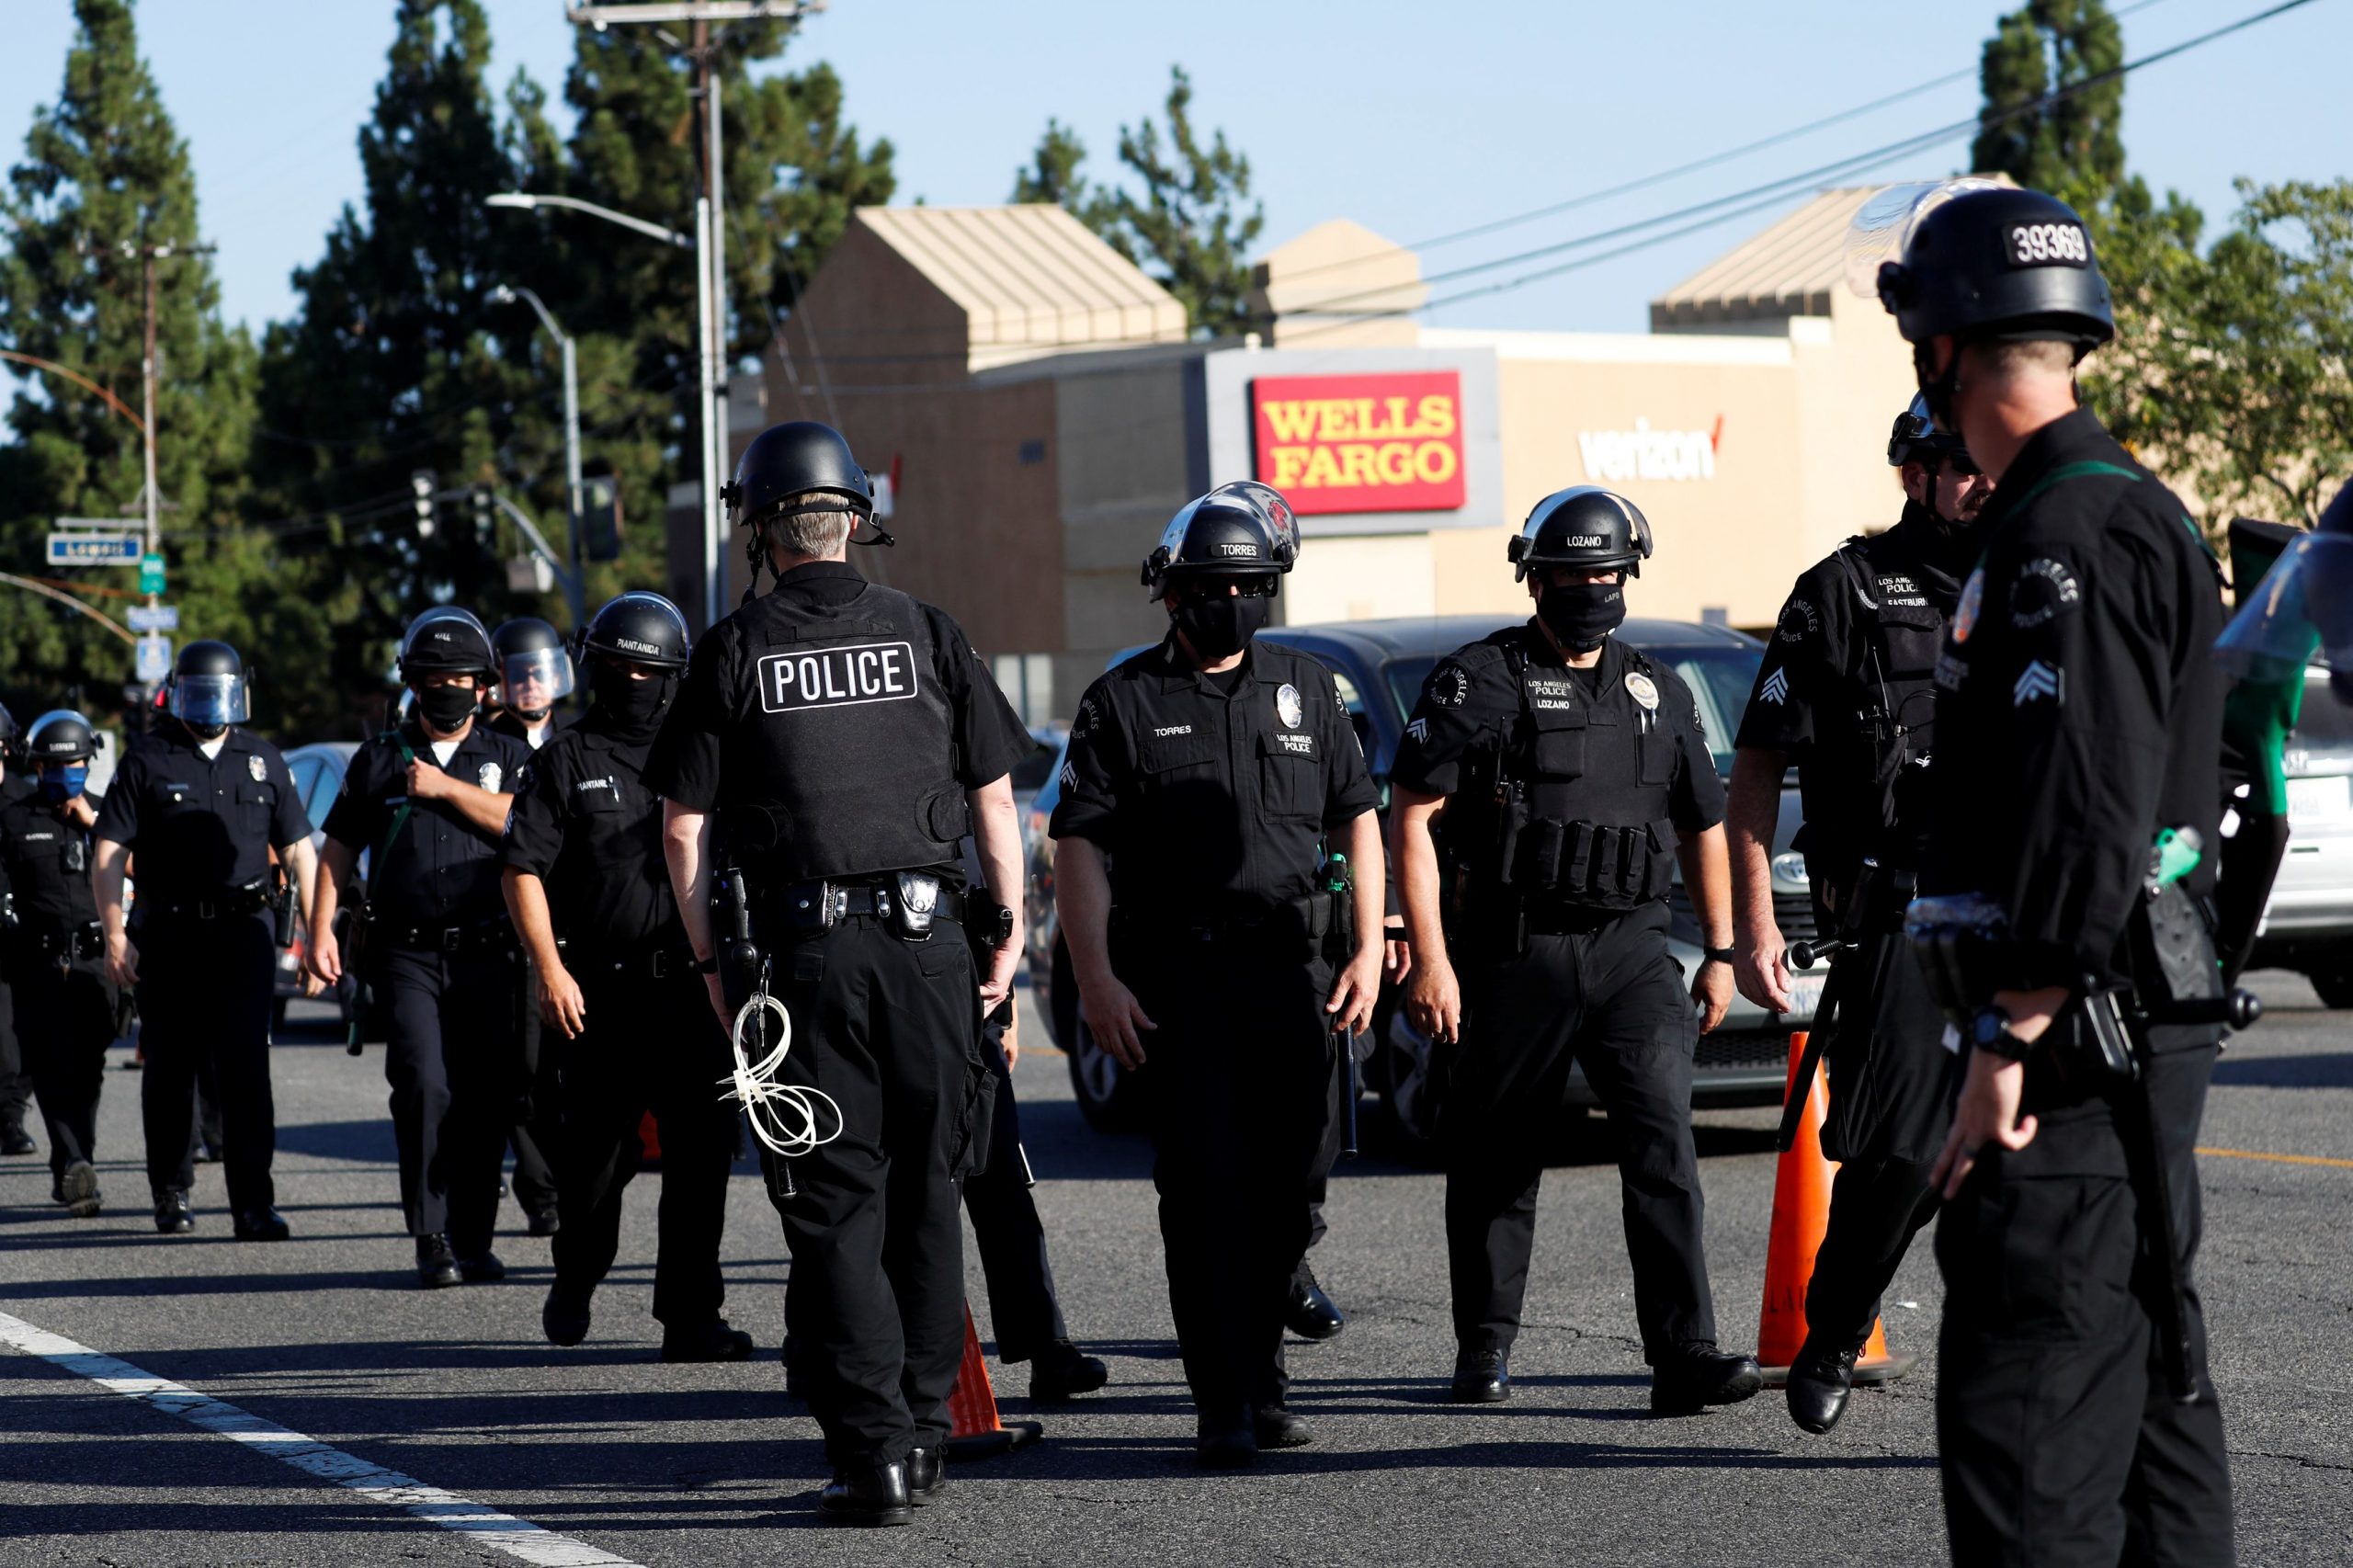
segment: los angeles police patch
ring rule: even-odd
[[[2011,623],[2019,630],[2030,630],[2045,624],[2076,607],[2081,597],[2080,581],[2065,564],[2045,557],[2027,562],[2014,585],[2011,597]]]
[[[263,758],[255,755],[249,755],[247,758],[247,767],[250,778],[256,782],[267,781],[267,768]]]
[[[1275,700],[1279,718],[1286,728],[1297,729],[1301,726],[1303,716],[1303,705],[1300,692],[1292,684],[1286,683],[1279,688]]]
[[[1792,597],[1786,605],[1776,629],[1776,637],[1783,642],[1797,643],[1819,631],[1818,614],[1810,603],[1802,599]]]
[[[1428,684],[1428,698],[1434,705],[1449,709],[1461,707],[1467,699],[1470,688],[1470,679],[1467,672],[1459,665],[1450,662],[1441,665],[1433,673]]]
[[[1965,644],[1973,631],[1981,610],[1984,584],[1984,570],[1981,566],[1972,572],[1964,585],[1951,622],[1952,642],[1957,645]]]
[[[498,791],[503,777],[502,766],[495,762],[484,762],[478,769],[478,783],[482,789],[494,792]]]

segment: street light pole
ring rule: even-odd
[[[575,631],[585,625],[583,537],[583,483],[574,339],[565,333],[540,296],[529,289],[501,285],[492,290],[491,301],[503,304],[519,299],[529,303],[543,326],[560,346],[564,402],[567,506],[571,572],[564,585],[573,625]]]

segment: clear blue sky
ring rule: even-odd
[[[1110,0],[836,0],[805,24],[787,63],[830,60],[845,79],[850,119],[898,148],[899,199],[969,205],[1002,201],[1050,113],[1078,130],[1097,175],[1111,173],[1119,126],[1157,110],[1171,62],[1191,71],[1200,124],[1221,127],[1253,160],[1270,245],[1338,215],[1409,244],[1678,165],[1972,65],[1984,35],[2014,0],[1926,5],[1555,0],[1201,0],[1165,6]],[[355,132],[370,109],[395,7],[384,0],[142,0],[142,45],[195,158],[205,234],[217,244],[227,313],[256,327],[292,310],[290,271],[315,258],[338,207],[359,193]],[[2219,222],[2233,209],[2233,177],[2333,179],[2353,172],[2353,117],[2346,111],[2344,63],[2353,57],[2353,0],[2318,2],[2130,79],[2125,133],[2131,165],[2157,186],[2179,187]],[[1969,116],[1978,100],[1973,74],[1836,127],[1651,189],[1424,254],[1426,273],[1535,247],[1751,187]],[[1442,324],[1641,331],[1647,300],[1771,219],[1776,209],[1552,280],[1448,306],[1430,318]],[[56,95],[72,26],[70,0],[6,0],[8,47],[0,51],[0,154],[14,162],[34,108]],[[572,46],[561,0],[490,0],[500,83],[521,65],[558,95]],[[2154,0],[2124,18],[2132,58],[2263,8],[2267,0]],[[1849,183],[1950,172],[1966,153],[1959,139]]]

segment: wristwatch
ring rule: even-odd
[[[1711,948],[1702,950],[1705,960],[1730,966],[1735,961],[1735,950],[1731,948]]]
[[[712,954],[708,958],[697,961],[694,967],[694,972],[704,975],[716,974],[719,971],[719,955],[715,947]]]
[[[1972,1022],[1971,1039],[1975,1047],[2011,1062],[2021,1062],[2032,1049],[2032,1042],[2023,1040],[2011,1032],[2007,1017],[1996,1008],[1989,1006],[1979,1010]]]

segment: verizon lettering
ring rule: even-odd
[[[911,699],[918,694],[911,643],[899,642],[767,655],[759,661],[758,669],[763,707],[768,713]]]
[[[1709,480],[1714,478],[1716,447],[1722,422],[1713,430],[1653,430],[1645,419],[1638,419],[1632,431],[1579,432],[1578,440],[1586,476],[1596,481],[1654,480],[1659,481]]]

